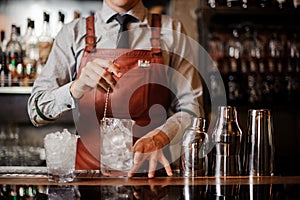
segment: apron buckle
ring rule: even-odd
[[[138,67],[143,68],[151,67],[150,66],[150,61],[148,60],[140,60],[139,58],[138,63]]]

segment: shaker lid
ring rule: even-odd
[[[194,128],[198,128],[202,130],[205,130],[206,120],[204,118],[198,117],[194,117],[192,123],[192,127]]]

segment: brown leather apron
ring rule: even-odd
[[[134,142],[139,138],[164,123],[167,117],[166,114],[171,101],[171,94],[167,84],[167,71],[163,63],[162,53],[160,47],[160,32],[161,22],[160,15],[152,15],[152,32],[151,40],[152,50],[114,49],[95,49],[94,17],[87,17],[87,28],[86,47],[83,55],[78,73],[79,76],[83,67],[90,61],[96,58],[100,58],[110,60],[120,65],[122,74],[120,78],[114,77],[117,81],[116,86],[109,96],[108,107],[106,117],[123,118],[132,118],[136,123],[133,129]],[[103,117],[106,94],[99,92],[96,88],[83,96],[79,103],[78,110],[79,108],[78,116],[75,116],[75,122],[78,133],[81,137],[78,143],[76,162],[76,169],[100,169],[100,135],[99,122]]]

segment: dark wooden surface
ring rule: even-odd
[[[151,179],[146,178],[148,177],[135,177],[131,178],[123,177],[103,177],[99,176],[89,177],[77,177],[73,182],[60,184],[52,182],[49,182],[46,176],[4,176],[0,177],[0,184],[23,185],[77,185],[96,186],[113,185],[136,186],[140,186],[151,185],[156,186],[179,185],[214,185],[218,184],[223,185],[247,185],[251,184],[256,185],[260,185],[279,184],[283,185],[290,184],[295,185],[300,184],[300,176],[292,176],[254,177],[243,176],[237,177],[196,177],[192,178],[178,177],[158,177]]]

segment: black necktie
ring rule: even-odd
[[[128,22],[130,22],[134,20],[134,17],[131,16],[127,14],[123,15],[118,14],[115,18],[118,22],[120,25],[120,27],[118,35],[117,44],[117,48],[129,48],[129,35],[127,27]]]

